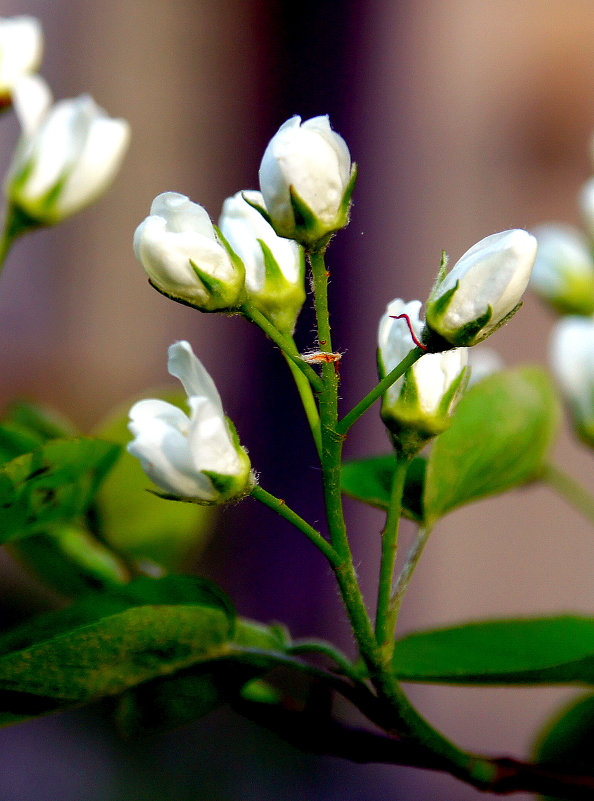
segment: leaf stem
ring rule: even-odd
[[[382,534],[382,541],[380,571],[375,629],[375,635],[385,666],[390,665],[394,644],[395,617],[392,613],[391,602],[393,590],[393,578],[397,554],[399,525],[405,479],[409,460],[401,457],[396,462],[392,483],[392,487],[385,525]]]
[[[347,433],[350,428],[358,418],[362,416],[373,403],[380,398],[393,383],[405,373],[407,369],[419,359],[425,352],[422,348],[416,347],[410,351],[404,359],[391,371],[349,412],[341,419],[337,426],[337,432],[343,435]]]
[[[557,466],[552,464],[548,464],[539,478],[547,484],[566,500],[568,503],[581,513],[585,518],[594,524],[594,497],[578,482],[574,478]]]
[[[345,654],[340,651],[330,643],[324,640],[312,639],[295,640],[292,645],[287,648],[287,653],[294,655],[313,653],[325,656],[332,660],[344,675],[356,682],[361,682],[361,674]]]
[[[320,392],[324,386],[321,378],[309,364],[303,360],[298,351],[292,337],[287,337],[281,332],[257,309],[252,304],[245,302],[238,310],[248,319],[260,327],[264,332],[281,350],[287,359],[291,361],[305,376],[315,391]]]
[[[265,490],[260,485],[255,485],[251,492],[252,497],[267,506],[296,527],[302,533],[322,552],[333,566],[337,565],[340,561],[339,555],[328,541],[315,529],[286,504],[284,500],[278,498]]]
[[[419,527],[414,541],[408,553],[406,561],[400,573],[396,582],[390,603],[390,608],[396,619],[403,599],[411,578],[430,535],[431,531],[431,527]]]

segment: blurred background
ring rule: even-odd
[[[168,189],[185,193],[218,218],[224,197],[256,185],[258,164],[267,142],[287,117],[328,114],[360,167],[351,222],[329,249],[335,347],[345,352],[340,368],[345,411],[375,383],[376,323],[392,297],[426,298],[444,248],[453,260],[486,234],[554,219],[577,223],[576,192],[592,171],[589,140],[594,127],[594,10],[589,0],[449,0],[381,1],[151,0],[1,0],[2,16],[29,13],[41,18],[47,39],[42,72],[58,98],[89,92],[111,115],[127,117],[133,129],[132,146],[114,186],[97,204],[54,229],[41,231],[17,243],[4,271],[0,295],[0,403],[19,396],[50,403],[88,431],[117,404],[166,379],[166,347],[176,339],[189,339],[211,373],[266,488],[317,519],[321,514],[315,459],[282,359],[258,331],[240,319],[197,314],[154,293],[132,253],[132,235],[155,195]],[[0,732],[0,798],[16,801],[124,801],[223,801],[276,799],[468,801],[485,796],[446,777],[381,766],[361,766],[299,754],[225,710],[168,736],[123,745],[98,709],[37,721]],[[541,488],[532,488],[458,511],[438,525],[404,604],[400,631],[491,616],[570,611],[592,614],[594,603],[592,528],[561,500]],[[350,649],[347,626],[327,570],[316,550],[251,500],[222,513],[213,539],[194,567],[222,583],[244,615],[286,622],[295,635],[325,635],[338,629],[343,648]],[[529,754],[533,730],[576,690],[489,690],[410,687],[411,695],[433,723],[466,747],[491,753]],[[545,359],[552,316],[529,296],[521,313],[491,341],[508,365]],[[355,553],[371,599],[378,561],[381,515],[349,502]],[[5,620],[46,607],[50,599],[4,556],[0,598]],[[389,445],[375,408],[352,429],[346,450],[349,457],[383,452]],[[591,458],[563,433],[558,459],[592,488]],[[0,165],[5,170],[19,129],[13,116],[1,120]],[[311,310],[305,310],[299,343],[310,346]]]

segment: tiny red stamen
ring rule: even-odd
[[[403,313],[399,315],[390,315],[391,318],[396,319],[405,319],[408,326],[411,337],[416,346],[421,348],[423,351],[427,351],[427,347],[419,341],[414,332],[410,319],[408,315]]]

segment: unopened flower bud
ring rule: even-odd
[[[269,143],[263,156],[259,173],[260,185],[267,215],[277,234],[297,241],[307,247],[315,247],[327,241],[333,233],[347,224],[351,197],[357,170],[352,164],[349,151],[344,139],[332,130],[327,116],[314,117],[302,123],[300,116],[294,116],[284,123]]]
[[[537,247],[536,239],[525,230],[515,229],[487,236],[466,252],[447,274],[444,262],[426,305],[426,327],[422,337],[429,350],[436,351],[452,347],[475,344],[483,340],[509,319],[521,306],[521,298],[526,288],[535,259]]]
[[[267,317],[280,331],[292,334],[298,316],[306,297],[304,283],[305,262],[302,249],[296,242],[279,236],[264,218],[250,203],[263,205],[261,192],[247,191],[237,193],[225,201],[219,223],[221,231],[230,245],[243,263],[245,268],[245,284],[247,300]]]
[[[392,436],[396,449],[410,455],[419,450],[429,439],[445,430],[449,425],[451,416],[466,386],[468,353],[467,348],[457,348],[438,353],[429,353],[422,356],[387,390],[383,397],[381,415]],[[381,379],[402,361],[414,346],[408,326],[404,319],[393,319],[400,315],[407,315],[416,337],[420,336],[422,324],[419,318],[421,302],[417,300],[406,303],[400,299],[395,299],[388,306],[386,312],[380,321],[378,335],[378,366]]]
[[[242,263],[215,230],[205,209],[184,195],[173,192],[166,192],[157,196],[151,205],[151,214],[137,228],[134,237],[134,250],[155,288],[167,296],[195,307],[203,311],[232,310],[239,306],[244,296],[245,271]]]
[[[30,16],[19,16],[7,18],[0,18],[0,107],[10,104],[12,91],[19,79],[36,71],[40,65],[43,49],[43,34],[39,20]]]
[[[533,231],[538,243],[538,250],[530,281],[531,288],[561,314],[579,314],[588,315],[594,313],[594,262],[587,239],[579,230],[568,225],[558,224],[541,225]]]
[[[188,396],[189,417],[179,408],[162,400],[150,399],[140,401],[131,408],[129,427],[134,439],[128,446],[128,451],[139,459],[144,470],[150,478],[170,496],[207,504],[219,504],[249,493],[254,483],[249,457],[240,444],[232,423],[225,417],[220,397],[213,380],[193,352],[188,342],[176,342],[169,349],[168,371],[181,381]]]
[[[87,206],[106,190],[116,175],[128,145],[130,133],[128,123],[122,119],[111,119],[87,94],[74,99],[62,100],[53,105],[50,89],[38,75],[20,79],[13,91],[14,106],[22,126],[22,133],[8,175],[5,191],[11,205],[35,224],[48,225],[56,223]]]
[[[550,361],[552,371],[570,408],[576,432],[589,445],[594,446],[594,317],[568,316],[558,321],[553,331],[550,346]]]

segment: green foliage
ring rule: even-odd
[[[523,485],[537,478],[543,469],[556,432],[559,415],[559,404],[548,374],[536,367],[525,367],[492,375],[470,389],[461,401],[452,419],[450,427],[436,439],[428,458],[414,459],[407,474],[403,503],[403,514],[430,527],[441,517],[456,507]],[[342,472],[342,488],[345,493],[371,505],[387,510],[394,469],[394,456],[390,455],[346,462]]]
[[[388,509],[395,466],[395,458],[393,454],[351,461],[343,464],[341,476],[341,485],[343,492],[352,497],[384,510]],[[426,466],[426,460],[422,457],[416,457],[411,462],[408,468],[405,483],[403,498],[403,514],[411,519],[422,522],[423,518],[422,503],[423,485]]]
[[[137,460],[123,449],[120,459],[104,482],[97,497],[103,537],[106,543],[130,558],[140,560],[149,559],[169,570],[179,569],[189,555],[200,551],[206,542],[212,527],[214,512],[210,507],[187,503],[171,503],[146,490],[152,485]],[[127,428],[128,413],[131,403],[117,410],[95,431],[98,435],[124,446],[132,438]],[[157,396],[184,409],[186,399],[185,394],[159,391]]]
[[[178,725],[202,714],[240,690],[242,684],[274,665],[274,654],[284,647],[277,630],[247,620],[237,620],[231,602],[215,584],[195,577],[169,576],[161,579],[142,577],[114,591],[90,594],[67,609],[45,614],[0,637],[0,722],[9,723],[30,716],[109,696],[118,695],[143,685],[137,692],[127,694],[120,706],[119,719],[128,733]]]
[[[491,620],[452,627],[413,633],[397,641],[394,652],[393,669],[398,678],[405,681],[462,684],[497,685],[521,685],[575,683],[594,684],[594,618],[571,616]]]
[[[594,696],[589,695],[572,702],[559,713],[547,727],[537,747],[536,756],[538,763],[552,769],[557,768],[579,774],[593,774],[592,751],[592,744],[594,736]],[[563,801],[557,797],[547,796],[545,801]]]
[[[119,446],[104,441],[82,437],[77,439],[49,441],[30,453],[24,454],[4,464],[0,471],[0,543],[42,532],[53,525],[74,520],[85,512],[92,500],[101,482],[119,455]]]
[[[436,440],[428,461],[424,498],[426,515],[429,525],[453,508],[486,496],[502,492],[536,479],[544,466],[556,432],[559,415],[558,402],[549,375],[539,368],[531,366],[502,372],[489,377],[472,388],[459,404],[449,429]]]

